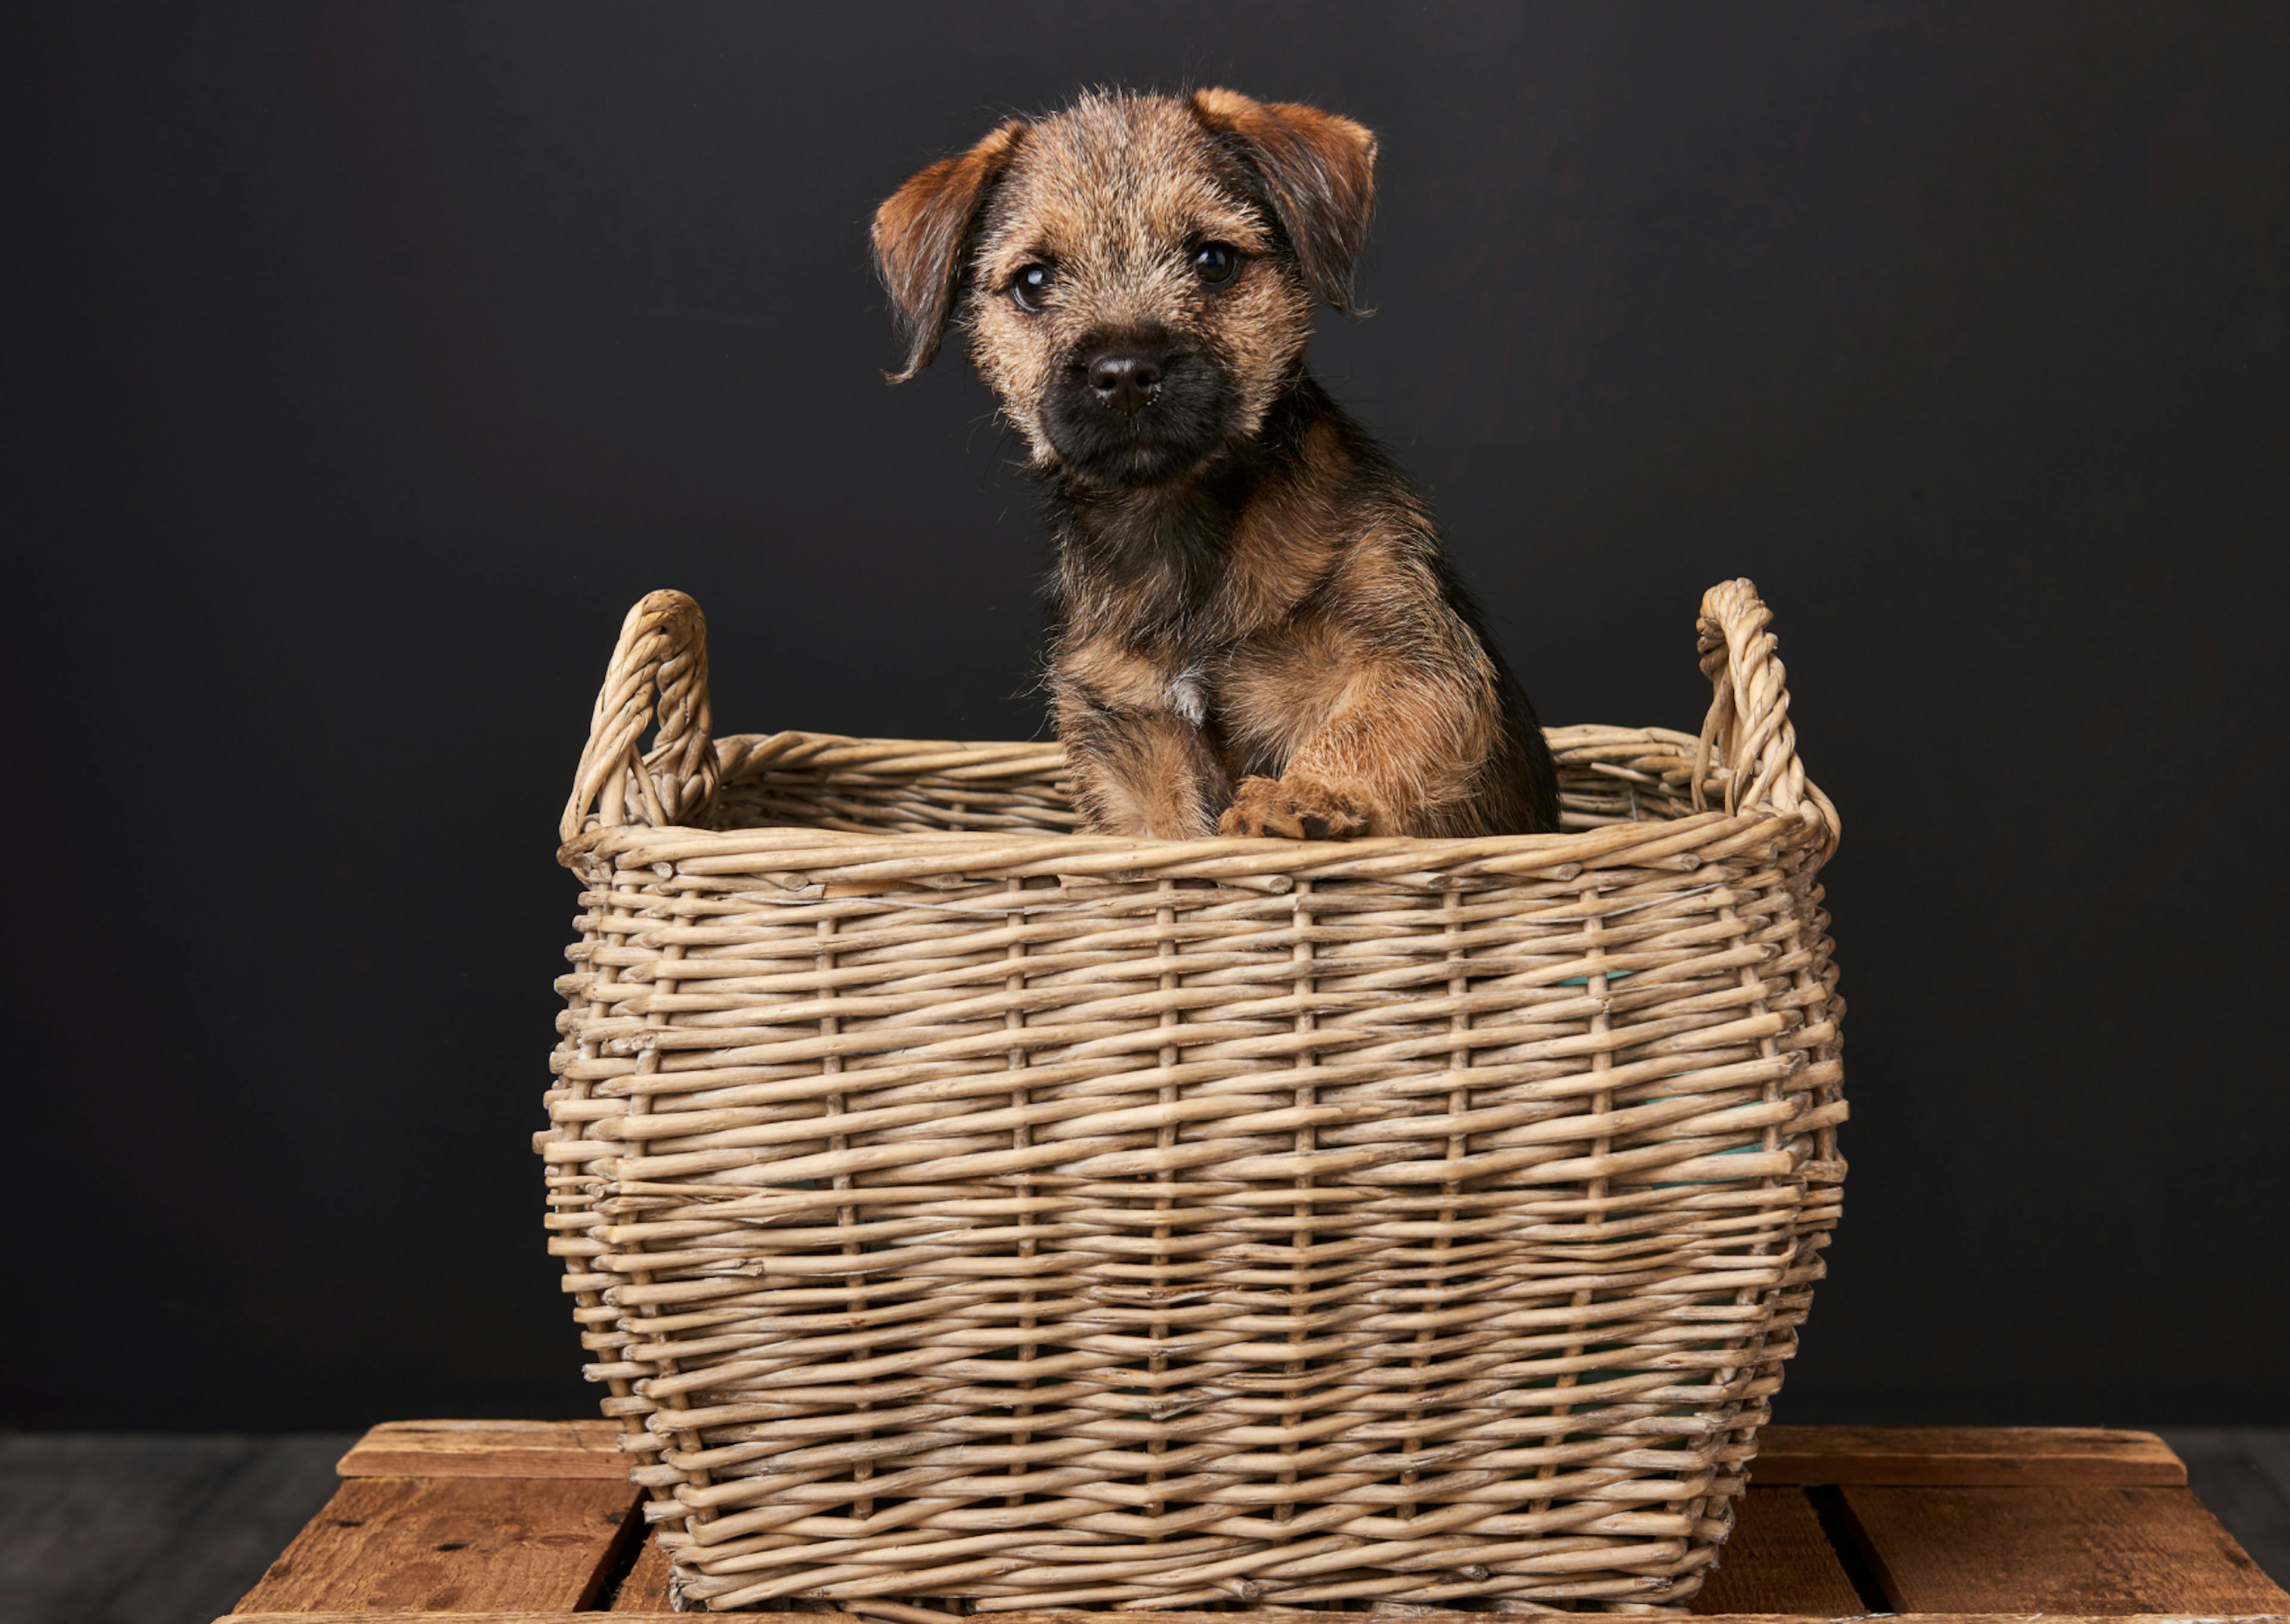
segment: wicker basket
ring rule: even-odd
[[[1705,596],[1700,647],[1717,696],[1701,735],[1589,725],[1554,730],[1567,832],[1484,839],[1142,843],[1074,834],[1054,744],[867,740],[791,732],[711,740],[701,614],[681,593],[651,594],[627,618],[564,821],[562,858],[585,885],[544,1133],[553,1236],[608,1415],[623,1420],[686,1606],[839,1608],[897,1618],[1049,1606],[1647,1607],[1690,1597],[1714,1561],[1839,1209],[1840,1012],[1816,872],[1837,844],[1837,816],[1799,766],[1768,613],[1745,580]]]

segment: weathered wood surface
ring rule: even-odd
[[[2146,1431],[2058,1428],[1858,1428],[1775,1426],[1766,1428],[1750,1476],[1760,1486],[1852,1484],[1992,1485],[2020,1484],[2092,1484],[2185,1485],[2186,1468],[2162,1437]],[[385,1423],[372,1429],[344,1456],[339,1469],[343,1476],[470,1476],[610,1479],[620,1477],[633,1460],[617,1447],[621,1427],[613,1421],[496,1421],[418,1420]]]
[[[624,1483],[464,1476],[348,1479],[239,1604],[241,1612],[308,1612],[326,1608],[365,1608],[394,1612],[465,1612],[512,1607],[579,1610],[589,1606],[613,1570],[613,1556],[640,1532],[634,1490]]]
[[[602,1420],[532,1421],[414,1420],[385,1423],[371,1429],[342,1458],[337,1468],[342,1477],[421,1476],[476,1476],[624,1481],[634,1459],[619,1452],[620,1423]]]
[[[2066,1428],[1814,1427],[1772,1425],[1764,1429],[1750,1477],[1758,1484],[2008,1485],[2028,1484],[2069,1484],[2185,1485],[2186,1469],[2164,1439],[2150,1431]]]
[[[670,1563],[657,1537],[646,1538],[634,1563],[621,1579],[608,1609],[614,1613],[654,1613],[670,1611],[669,1587],[670,1577]]]
[[[1751,1486],[1742,1498],[1734,1532],[1722,1549],[1717,1569],[1691,1605],[1696,1614],[1770,1613],[1825,1617],[1852,1615],[1867,1610],[1802,1488]]]
[[[1852,1486],[1842,1490],[1870,1562],[1892,1605],[1903,1611],[1961,1612],[1991,1606],[2007,1594],[2013,1605],[2050,1612],[2127,1613],[2177,1610],[2204,1613],[2290,1613],[2290,1596],[2270,1580],[2188,1490],[2164,1487],[2035,1485],[2016,1488]]]

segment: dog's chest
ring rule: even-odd
[[[1265,750],[1279,755],[1292,746],[1296,732],[1326,714],[1333,688],[1341,685],[1342,667],[1325,664],[1283,636],[1243,636],[1214,648],[1190,651],[1160,668],[1162,701],[1167,711],[1193,727],[1205,729],[1254,756]]]
[[[1209,715],[1209,692],[1203,674],[1197,667],[1189,667],[1180,671],[1167,684],[1165,696],[1170,709],[1194,727],[1203,726]]]

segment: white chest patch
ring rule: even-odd
[[[1172,683],[1167,692],[1169,702],[1175,712],[1197,728],[1204,724],[1206,715],[1205,694],[1196,675],[1189,671]]]

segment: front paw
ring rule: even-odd
[[[1218,833],[1227,836],[1272,836],[1296,839],[1343,839],[1366,833],[1371,819],[1362,802],[1332,787],[1293,779],[1278,780],[1253,776],[1241,780],[1231,804],[1219,820]]]

